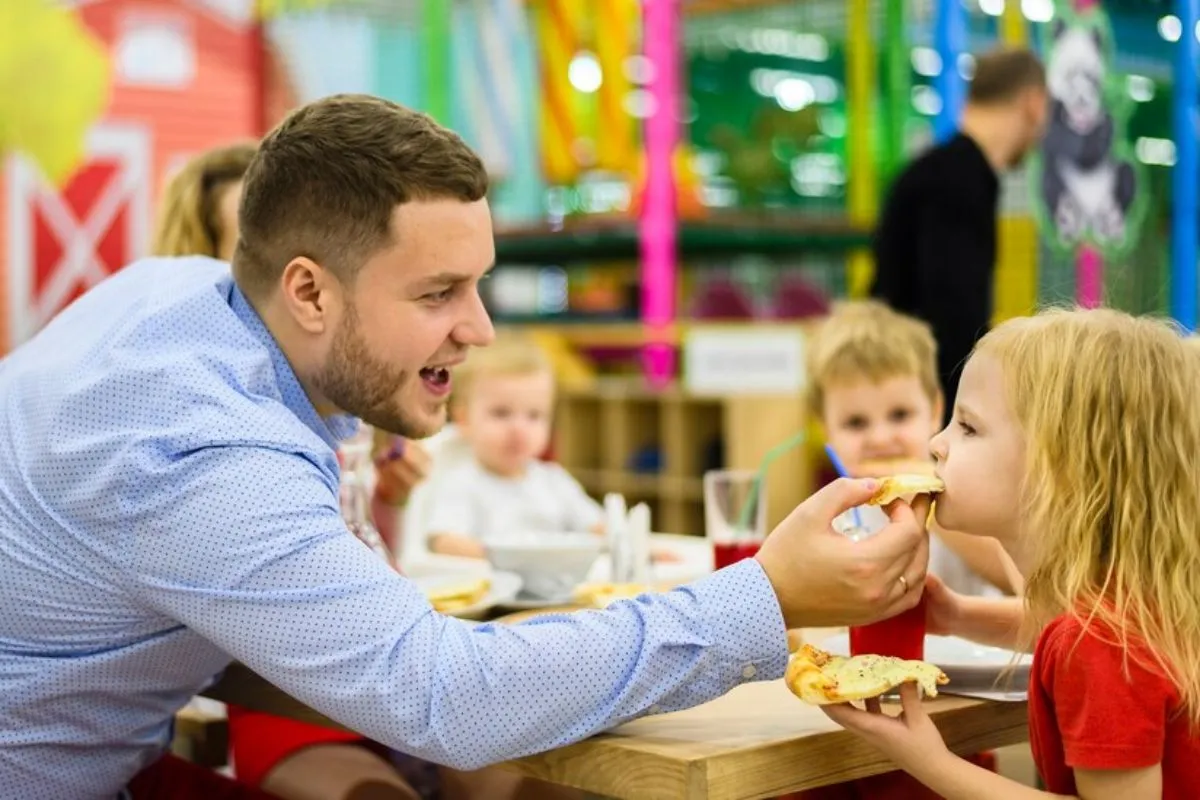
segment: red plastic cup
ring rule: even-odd
[[[891,656],[909,660],[923,660],[926,631],[926,604],[923,594],[921,599],[915,607],[896,616],[867,625],[850,627],[850,655],[876,655]],[[883,528],[887,523],[887,516],[879,508],[863,506],[846,512],[834,520],[834,529],[856,540],[868,538]]]
[[[923,594],[920,602],[913,608],[894,617],[863,626],[851,627],[849,633],[851,655],[871,654],[889,656],[910,660],[923,660],[926,631],[926,603]]]

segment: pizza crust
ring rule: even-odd
[[[917,683],[926,697],[937,697],[938,686],[948,683],[948,678],[937,666],[921,661],[909,661],[887,656],[861,655],[848,658],[833,655],[805,643],[791,655],[785,675],[785,681],[789,689],[804,702],[817,705],[841,703],[878,697],[907,682]]]
[[[872,477],[881,478],[893,475],[923,475],[931,477],[935,475],[935,466],[933,462],[927,459],[923,460],[903,458],[894,459],[872,460],[860,463],[854,472],[856,477]]]
[[[884,506],[898,499],[921,494],[936,494],[944,490],[944,484],[940,479],[934,476],[915,474],[899,474],[880,479],[878,487],[875,493],[867,502],[867,504]]]

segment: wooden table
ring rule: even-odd
[[[799,702],[780,681],[746,684],[723,697],[687,711],[646,717],[576,744],[507,763],[505,767],[533,777],[612,798],[693,798],[697,800],[758,799],[893,770],[893,765],[852,734],[840,729],[818,709]],[[1027,740],[1027,710],[1024,702],[995,702],[946,696],[926,702],[950,749],[964,755]],[[295,700],[239,664],[234,664],[205,695],[222,701],[340,729],[344,728]]]

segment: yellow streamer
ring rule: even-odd
[[[875,48],[871,37],[869,0],[848,0],[846,56],[848,128],[848,170],[847,203],[850,221],[865,228],[875,224],[878,209],[876,165],[872,150],[872,139],[875,129],[873,114],[875,74]],[[857,250],[850,254],[848,266],[848,293],[854,298],[867,294],[873,273],[873,262],[869,251]]]
[[[625,100],[633,87],[626,74],[625,62],[633,54],[637,38],[640,6],[638,0],[592,0],[592,10],[594,14],[596,53],[602,75],[602,83],[598,93],[599,125],[596,135],[597,163],[600,168],[629,173],[633,168],[637,154],[635,147],[636,126],[634,118],[625,109]]]
[[[540,145],[545,179],[552,184],[569,184],[578,177],[579,165],[575,153],[579,132],[574,96],[575,92],[569,80],[570,63],[578,51],[582,17],[582,3],[578,0],[541,0],[534,9],[534,28],[540,55],[539,106]]]

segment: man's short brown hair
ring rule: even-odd
[[[936,343],[929,326],[920,320],[898,313],[879,301],[864,300],[840,303],[819,327],[809,343],[807,355],[808,404],[811,412],[820,417],[824,412],[825,394],[832,385],[866,380],[875,383],[898,377],[916,377],[932,403],[940,394],[936,355]]]
[[[370,256],[392,243],[392,215],[396,206],[410,201],[448,199],[472,202],[486,197],[489,179],[481,159],[455,134],[426,115],[381,98],[366,95],[345,94],[326,97],[295,110],[265,137],[245,176],[239,215],[239,240],[232,268],[239,287],[252,298],[269,295],[289,261],[304,255],[332,271],[342,282],[350,282]]]
[[[1044,89],[1046,85],[1045,70],[1040,60],[1032,51],[1022,48],[1002,48],[984,54],[976,58],[974,74],[970,82],[968,98],[970,102],[985,105],[1010,101],[1026,89]]]

